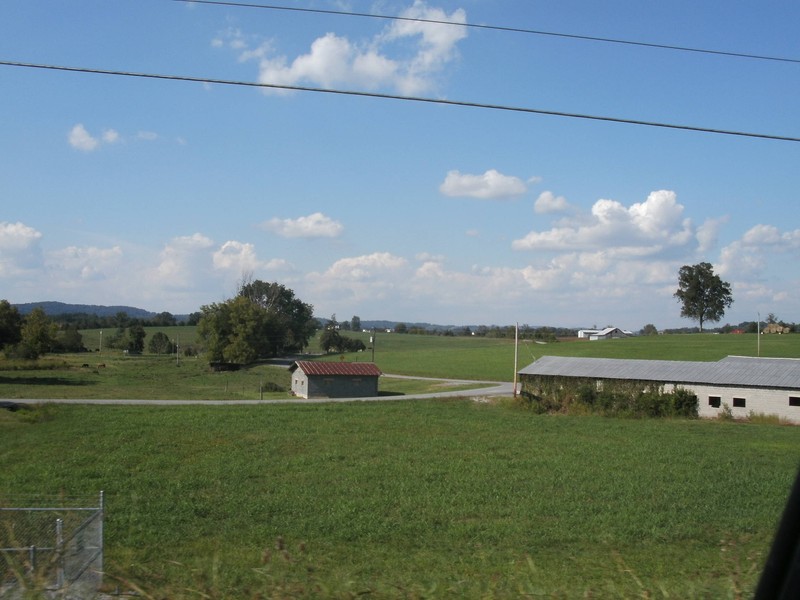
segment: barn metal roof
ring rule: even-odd
[[[800,359],[779,358],[729,357],[716,362],[675,361],[657,360],[589,358],[544,356],[520,371],[520,374],[583,377],[598,379],[614,379],[719,385],[769,388],[800,389]]]
[[[292,372],[299,368],[307,375],[338,376],[380,376],[382,373],[374,363],[331,362],[303,361],[297,361],[289,368]]]

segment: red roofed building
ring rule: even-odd
[[[292,375],[292,393],[298,397],[307,398],[350,398],[378,396],[378,379],[382,373],[374,363],[367,363],[297,361],[289,368]]]

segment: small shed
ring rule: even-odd
[[[348,398],[369,397],[378,396],[378,379],[382,373],[374,363],[297,361],[289,368],[292,375],[292,394],[302,398]]]

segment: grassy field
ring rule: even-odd
[[[116,350],[105,349],[100,352],[48,357],[36,363],[11,362],[0,359],[0,398],[209,399],[207,400],[289,398],[290,380],[286,370],[265,363],[253,365],[236,372],[211,373],[202,357],[126,356]],[[425,377],[512,382],[514,375],[514,341],[487,338],[378,334],[374,360],[384,373]],[[519,345],[518,369],[544,355],[632,358],[654,358],[672,360],[717,360],[729,355],[756,355],[758,338],[754,335],[696,335],[668,335],[593,342],[573,340],[542,344],[526,341]],[[800,335],[761,336],[760,356],[800,357]],[[380,384],[381,394],[392,395],[433,392],[442,389],[441,384],[383,377]],[[196,344],[195,327],[148,328],[148,335],[161,330],[189,345]],[[372,348],[365,352],[313,357],[326,360],[372,361]],[[99,347],[99,330],[84,332],[86,347]],[[350,334],[369,343],[369,334]],[[310,351],[319,352],[313,342]]]
[[[648,421],[533,415],[505,399],[489,405],[466,400],[306,405],[153,407],[44,405],[30,411],[0,412],[0,503],[48,504],[60,496],[94,497],[103,489],[107,495],[106,566],[109,587],[140,588],[144,599],[329,597],[428,598],[604,597],[737,598],[751,594],[800,459],[800,428],[765,424],[670,420]],[[262,363],[234,373],[211,373],[203,359],[125,355],[110,350],[46,358],[34,364],[0,361],[0,398],[119,398],[244,399],[288,397],[286,392],[261,392],[265,388],[290,386],[286,370]],[[383,372],[423,376],[509,381],[513,375],[513,341],[489,339],[379,334],[374,357]],[[756,355],[755,335],[686,335],[594,342],[522,343],[519,367],[544,354],[714,361],[729,354]],[[800,357],[800,335],[761,337],[761,356]],[[439,383],[382,378],[381,391],[386,395],[433,391]],[[193,328],[181,327],[181,339],[190,343]],[[345,358],[371,360],[371,349]],[[0,526],[0,547],[8,530]]]
[[[153,408],[139,407],[48,406],[31,413],[0,413],[0,500],[23,504],[61,495],[94,497],[101,488],[107,493],[106,568],[109,586],[140,587],[148,598],[262,598],[323,597],[435,598],[602,597],[739,598],[751,594],[800,459],[799,428],[703,421],[641,421],[580,417],[536,416],[507,404],[482,404],[463,400],[398,403]]]
[[[514,373],[514,341],[510,340],[475,337],[422,336],[393,334],[378,334],[375,349],[375,361],[384,372],[414,375],[502,381],[511,381]],[[543,344],[527,341],[520,342],[518,356],[518,367],[522,368],[543,355],[679,360],[715,361],[730,355],[757,356],[759,352],[759,338],[754,334],[729,335],[693,334],[689,335],[665,335],[601,341],[572,340]],[[800,335],[760,336],[760,355],[766,357],[783,357],[800,358]],[[372,351],[347,355],[348,360],[371,361]],[[370,335],[349,333],[350,337],[360,337],[368,345]],[[333,361],[339,357],[328,357]]]

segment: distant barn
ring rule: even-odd
[[[316,398],[348,398],[373,397],[378,395],[378,379],[382,373],[374,363],[297,361],[289,368],[292,375],[292,393],[298,397],[311,399]]]
[[[578,331],[578,338],[583,339],[588,339],[592,341],[600,340],[624,338],[629,337],[632,333],[616,327],[609,327],[602,329],[583,329]]]

